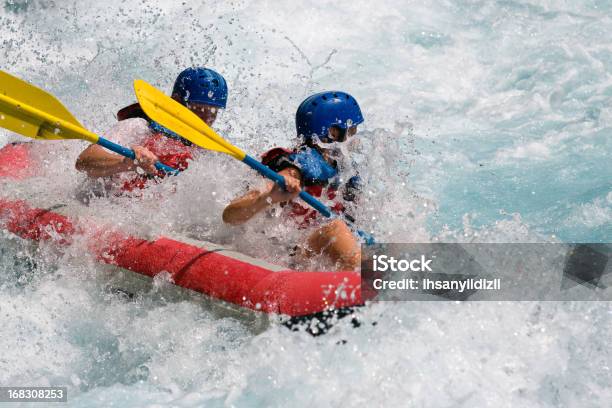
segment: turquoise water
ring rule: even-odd
[[[59,97],[85,126],[102,134],[115,121],[113,113],[134,100],[130,81],[141,77],[167,91],[180,68],[192,64],[210,65],[224,74],[230,86],[230,104],[215,127],[248,152],[258,153],[277,144],[289,146],[293,139],[293,114],[300,101],[311,92],[334,87],[351,92],[360,102],[366,119],[352,157],[367,179],[367,196],[360,214],[363,225],[387,241],[461,240],[491,242],[566,241],[609,242],[612,235],[612,55],[609,44],[612,3],[604,1],[410,1],[348,2],[310,1],[306,7],[289,2],[150,2],[122,1],[73,3],[11,0],[0,5],[0,68],[36,83]],[[72,406],[270,406],[353,405],[442,406],[603,406],[612,398],[609,343],[612,312],[609,303],[407,303],[370,305],[359,313],[365,324],[357,330],[343,321],[329,335],[318,338],[290,332],[275,323],[262,333],[253,333],[240,319],[219,318],[196,301],[168,300],[155,289],[129,301],[108,290],[107,274],[76,246],[63,254],[50,247],[33,247],[3,233],[0,239],[0,312],[4,316],[0,348],[0,385],[67,385]],[[206,239],[230,243],[240,250],[283,262],[286,258],[256,231],[265,228],[270,236],[297,238],[297,233],[264,221],[238,235],[218,224],[221,207],[254,176],[226,159],[206,156],[177,182],[174,193],[163,188],[153,191],[145,203],[94,202],[101,218],[125,220],[126,228],[144,234],[196,231]],[[17,196],[24,189],[48,198],[65,199],[82,179],[72,169],[82,142],[60,142],[38,146],[46,159],[45,177],[24,186],[2,186]],[[0,145],[19,138],[0,130]],[[150,198],[162,193],[161,204]]]

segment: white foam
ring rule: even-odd
[[[252,2],[84,1],[73,4],[19,0],[0,5],[1,67],[56,94],[85,126],[104,135],[119,108],[135,101],[130,81],[141,77],[168,92],[178,71],[190,64],[213,66],[227,78],[230,88],[229,106],[215,126],[222,135],[254,155],[276,145],[290,146],[294,136],[293,114],[300,101],[312,92],[336,87],[350,92],[360,101],[366,120],[360,131],[364,145],[354,153],[364,168],[367,195],[358,214],[364,228],[389,241],[462,241],[511,242],[551,240],[548,232],[567,221],[567,240],[584,228],[589,239],[609,223],[610,195],[591,197],[611,180],[602,163],[609,154],[611,117],[609,32],[611,8],[604,2],[469,2],[381,0],[373,3],[312,1],[305,6],[292,2]],[[249,331],[245,323],[233,318],[217,318],[197,301],[170,301],[158,292],[144,292],[131,301],[111,290],[109,272],[87,257],[78,242],[64,255],[45,245],[36,247],[4,237],[0,249],[0,311],[5,329],[0,339],[0,383],[16,385],[49,384],[70,386],[69,399],[74,406],[245,406],[327,405],[506,406],[605,406],[610,399],[610,305],[602,303],[376,303],[359,312],[365,323],[357,330],[344,320],[327,336],[315,338],[274,325],[259,335]],[[279,263],[289,262],[279,239],[295,242],[302,234],[274,218],[261,218],[239,230],[218,222],[224,205],[258,179],[255,174],[230,158],[207,154],[176,180],[147,190],[142,198],[93,201],[91,208],[99,216],[143,237],[168,233],[191,233]],[[84,177],[74,171],[74,162],[85,142],[38,142],[36,149],[44,166],[43,177],[2,186],[2,193],[21,198],[33,193],[50,202],[68,199]],[[449,227],[436,232],[431,219]],[[7,142],[6,132],[0,132],[0,145]]]

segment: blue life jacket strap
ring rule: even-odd
[[[149,126],[152,131],[156,133],[160,133],[167,137],[180,141],[189,146],[193,144],[176,133],[156,122],[152,120],[149,121]]]

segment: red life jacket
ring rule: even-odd
[[[345,208],[343,204],[337,198],[338,193],[337,188],[328,184],[325,185],[308,183],[308,180],[302,179],[304,190],[316,198],[324,197],[331,202],[330,209],[337,214],[344,212]],[[321,217],[318,211],[298,200],[293,200],[288,203],[283,205],[289,205],[289,216],[297,222],[299,228],[307,228],[314,221]],[[299,168],[290,162],[287,157],[296,151],[278,147],[270,150],[262,155],[262,162],[273,170],[277,172],[289,167],[293,167],[299,170]]]
[[[184,170],[188,168],[189,160],[193,160],[192,151],[192,147],[185,145],[182,141],[169,137],[162,132],[156,132],[146,138],[142,145],[158,157],[161,162],[167,165],[180,170]],[[128,192],[137,189],[142,189],[146,187],[147,183],[153,180],[157,182],[165,177],[165,172],[158,171],[154,176],[146,175],[137,175],[123,183],[121,191]],[[149,122],[150,120],[142,110],[137,102],[136,103],[120,110],[117,115],[118,121],[137,117],[145,119]]]

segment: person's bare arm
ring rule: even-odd
[[[223,213],[223,221],[228,224],[233,225],[238,225],[247,221],[259,212],[273,203],[286,202],[295,198],[301,190],[300,172],[294,168],[288,168],[280,171],[279,174],[285,177],[286,191],[282,190],[276,183],[270,181],[263,190],[251,190],[244,195],[233,200],[225,209]]]
[[[78,171],[85,172],[88,176],[93,178],[102,177],[108,177],[122,172],[133,171],[138,167],[142,168],[146,172],[150,174],[154,174],[156,170],[154,164],[158,160],[156,156],[146,148],[139,146],[132,146],[136,156],[136,161],[110,152],[100,146],[91,144],[79,156],[76,162],[75,166]]]

